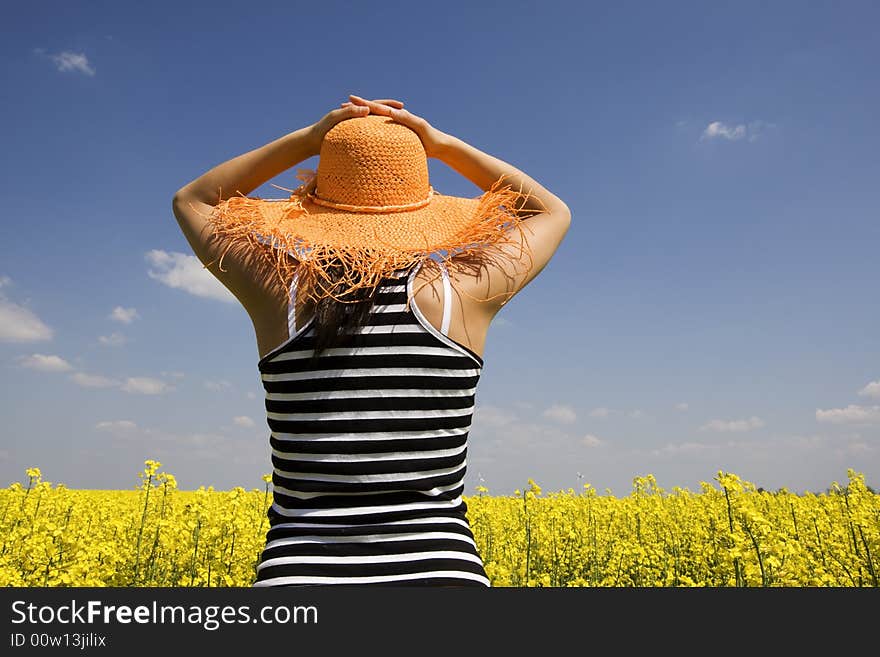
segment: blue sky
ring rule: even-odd
[[[696,489],[722,469],[768,489],[823,491],[853,468],[880,488],[880,356],[878,166],[877,4],[866,2],[613,3],[549,2],[342,3],[21,2],[5,12],[2,29],[2,171],[6,193],[0,256],[0,486],[24,479],[26,467],[40,466],[45,479],[78,488],[131,488],[146,459],[158,459],[183,487],[261,488],[270,453],[255,335],[247,313],[195,259],[170,209],[175,190],[217,164],[318,120],[352,93],[371,98],[394,97],[438,127],[523,170],[564,200],[573,212],[571,228],[551,264],[497,315],[488,335],[468,454],[467,495],[481,482],[494,494],[510,494],[533,477],[546,491],[591,486],[625,496],[635,476],[654,473],[660,486]],[[441,162],[430,161],[431,183],[443,193],[477,197],[482,191]],[[293,188],[296,166],[270,182]],[[284,194],[267,183],[254,193],[269,198]]]

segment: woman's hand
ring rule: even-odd
[[[401,101],[390,99],[383,99],[371,101],[353,95],[349,95],[350,101],[341,103],[341,107],[357,107],[355,108],[365,107],[373,114],[390,116],[391,109],[401,109],[405,104]]]
[[[425,119],[415,115],[403,108],[403,102],[391,100],[370,101],[350,94],[351,102],[341,104],[343,108],[358,107],[366,107],[369,113],[387,116],[413,130],[418,135],[422,142],[428,157],[438,158],[449,136],[430,125]]]
[[[311,127],[309,134],[309,147],[310,155],[319,155],[321,144],[327,132],[338,123],[347,119],[364,116],[372,112],[378,114],[386,114],[392,108],[399,109],[403,107],[403,103],[397,100],[387,99],[368,101],[358,98],[361,103],[356,104],[351,102],[342,103],[340,108],[329,112],[320,120]],[[353,95],[349,98],[357,98]]]

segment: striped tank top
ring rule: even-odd
[[[415,586],[422,585],[491,586],[467,518],[467,506],[463,499],[468,437],[483,359],[446,335],[451,317],[451,284],[442,263],[444,307],[441,331],[427,321],[412,299],[413,283],[421,261],[408,272],[400,269],[379,284],[369,321],[354,332],[352,346],[325,350],[314,362],[309,359],[314,354],[314,316],[298,333],[295,329],[296,278],[292,281],[288,311],[289,339],[259,359],[270,435],[273,500],[268,512],[269,526],[253,586],[329,585],[333,584]]]

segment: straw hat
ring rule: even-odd
[[[526,242],[514,238],[514,233],[522,230],[516,210],[530,195],[502,185],[503,176],[481,196],[470,198],[443,195],[430,186],[426,151],[416,132],[386,116],[368,115],[340,121],[327,132],[321,145],[317,172],[301,169],[296,177],[304,183],[294,190],[272,185],[292,193],[288,199],[264,199],[237,194],[217,204],[208,219],[215,232],[229,243],[223,255],[234,246],[250,245],[270,261],[285,288],[296,274],[315,301],[328,296],[347,304],[350,291],[363,287],[375,287],[384,278],[436,254],[446,263],[463,254],[484,255],[506,243],[522,247]],[[333,280],[328,271],[341,266],[344,274],[341,280]]]

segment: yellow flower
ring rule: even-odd
[[[479,499],[466,498],[476,545],[493,586],[586,586],[874,586],[873,578],[865,575],[865,554],[880,545],[880,497],[864,482],[864,475],[849,470],[849,482],[822,493],[759,492],[754,485],[730,473],[718,472],[721,491],[704,481],[697,493],[675,486],[669,495],[652,494],[621,497],[600,496],[586,483],[584,495],[551,494],[539,500],[540,488],[531,478],[524,493],[491,497],[483,483],[476,487]],[[0,557],[0,586],[34,587],[49,586],[251,586],[258,556],[265,545],[266,493],[261,489],[199,487],[196,491],[178,491],[174,475],[156,472],[161,463],[148,460],[140,478],[165,487],[114,491],[77,490],[43,481],[39,468],[28,468],[29,486],[16,482],[0,491],[0,531],[7,549]],[[652,474],[638,478],[637,486],[646,493],[660,493]],[[864,551],[862,556],[850,548],[853,530]]]

